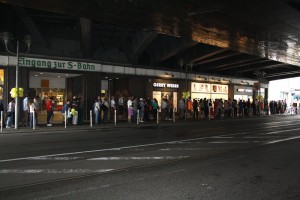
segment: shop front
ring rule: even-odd
[[[178,96],[178,91],[180,87],[180,85],[176,82],[169,80],[157,80],[157,79],[152,82],[151,81],[152,92],[152,96],[153,100],[155,98],[158,102],[159,107],[161,108],[161,102],[165,99],[173,105],[173,109],[177,110]]]
[[[220,99],[227,100],[228,98],[228,85],[218,84],[204,83],[192,82],[191,85],[191,97],[192,99],[196,99],[198,100],[206,98],[206,99],[210,99],[214,101],[216,99]]]
[[[238,101],[240,100],[247,101],[249,98],[252,103],[253,99],[253,88],[248,86],[249,87],[245,86],[234,86],[234,99],[238,100]]]

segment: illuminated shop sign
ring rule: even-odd
[[[97,65],[101,65],[99,64],[87,63],[83,62],[67,61],[53,60],[45,59],[27,58],[23,57],[19,57],[19,65],[22,66],[32,67],[35,68],[35,67],[42,68],[61,69],[77,70],[86,71],[96,71]]]
[[[153,87],[158,88],[179,88],[179,84],[164,83],[153,83]]]
[[[239,92],[242,92],[251,93],[254,91],[250,89],[240,89],[242,88],[236,90]]]

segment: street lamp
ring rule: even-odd
[[[189,66],[192,70],[193,66],[193,63],[188,64],[184,64],[184,63],[183,59],[180,59],[179,62],[179,64],[181,68],[181,70],[184,65],[185,67],[185,87],[186,85],[185,90],[186,90],[185,93],[189,92],[188,91],[188,68]],[[185,120],[187,119],[187,115],[188,107],[187,109],[188,103],[187,105],[188,101],[187,103],[188,99],[188,97],[185,97]]]
[[[18,91],[19,88],[19,43],[20,43],[18,39],[16,42],[16,53],[13,52],[9,50],[8,45],[9,41],[13,40],[10,33],[8,32],[3,32],[1,35],[3,40],[5,44],[6,51],[11,54],[16,56],[17,61],[16,66],[16,83],[15,87],[16,87]],[[18,129],[19,127],[19,95],[17,95],[15,99],[15,129]],[[26,35],[23,40],[27,45],[27,51],[23,53],[28,53],[30,49],[31,41],[31,37],[30,35]]]

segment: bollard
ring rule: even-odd
[[[139,117],[140,119],[139,112],[141,111],[137,110],[137,124],[139,124]]]
[[[33,120],[32,118],[33,122],[33,130],[37,129],[36,128],[36,124],[35,115],[35,111],[31,114],[33,114]]]
[[[176,109],[173,109],[173,123],[175,123],[175,113]]]
[[[1,122],[0,121],[1,124],[1,133],[3,130],[3,111],[1,111],[1,120],[0,118]]]
[[[93,127],[92,112],[92,110],[90,110],[90,127]]]
[[[67,128],[67,110],[65,110],[64,119],[65,128]]]
[[[116,127],[117,124],[117,117],[116,108],[114,111],[114,121]]]

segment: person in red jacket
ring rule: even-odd
[[[47,126],[52,126],[51,121],[53,117],[53,97],[49,97],[49,98],[46,102],[47,118]]]

